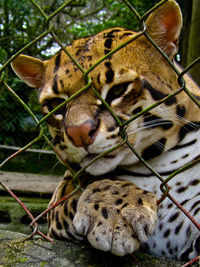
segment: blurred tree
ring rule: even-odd
[[[200,1],[198,0],[193,0],[192,5],[192,13],[191,20],[189,37],[188,46],[187,60],[187,64],[189,64],[198,57],[200,57],[200,31],[199,33],[200,25]],[[198,64],[191,69],[190,73],[191,75],[198,84],[200,85],[200,61]]]
[[[183,24],[182,37],[180,42],[180,46],[181,64],[184,67],[188,66],[194,60],[200,56],[200,36],[199,32],[200,26],[200,1],[198,0],[190,0],[192,1],[184,0],[178,0],[179,3],[182,9],[183,17]],[[194,80],[200,85],[200,63],[199,63],[191,69],[190,73]]]

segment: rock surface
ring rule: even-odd
[[[164,258],[157,259],[156,257],[140,253],[134,253],[138,260],[137,262],[131,254],[124,257],[117,257],[110,254],[95,250],[87,244],[76,244],[59,241],[55,241],[51,243],[42,239],[38,236],[30,240],[23,242],[27,235],[16,232],[18,231],[26,233],[30,233],[30,220],[27,214],[18,204],[15,199],[7,195],[4,189],[0,187],[0,214],[0,267],[17,267],[19,266],[32,267],[112,267],[180,267],[184,264]],[[0,171],[0,181],[4,182],[12,190],[19,196],[21,200],[33,215],[35,217],[45,210],[49,201],[48,197],[54,190],[60,177],[29,174],[5,172]],[[46,219],[43,217],[43,221],[39,221],[40,230],[44,233],[47,231],[46,227]],[[6,232],[5,228],[11,230]],[[197,262],[196,266],[199,266]]]
[[[126,267],[181,267],[182,263],[177,262],[167,259],[161,258],[159,259],[149,255],[139,253],[135,253],[139,260],[137,261],[130,255],[123,257],[116,257],[108,253],[98,251],[85,244],[76,244],[59,241],[52,243],[43,240],[38,236],[29,241],[22,242],[26,237],[26,235],[9,231],[0,230],[0,267],[5,266],[9,266],[16,267],[20,266],[37,267],[87,267]]]

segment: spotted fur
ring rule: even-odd
[[[199,231],[183,213],[167,198],[160,204],[157,211],[157,199],[161,197],[160,182],[138,159],[126,144],[97,160],[86,169],[88,173],[81,180],[83,191],[77,193],[50,212],[49,217],[49,236],[59,239],[81,240],[85,237],[96,248],[122,256],[141,247],[159,256],[164,256],[185,260],[190,259],[198,255],[200,251],[200,236]],[[111,55],[89,73],[93,86],[101,96],[109,105],[122,122],[126,121],[146,108],[168,96],[180,88],[175,71],[145,36],[140,36],[115,53]],[[128,139],[130,143],[135,149],[164,179],[178,168],[200,157],[200,110],[187,95],[183,90],[181,93],[170,97],[165,102],[129,123],[126,128]],[[113,117],[94,93],[92,88],[88,88],[63,107],[53,113],[47,120],[55,148],[59,151],[63,158],[80,167],[86,166],[94,157],[120,143],[122,139],[119,126]],[[39,98],[44,115],[48,114],[52,110],[75,93],[85,85],[85,80],[82,72],[61,49],[54,57],[45,61],[22,55],[18,56],[12,63],[13,68],[19,77],[23,79],[28,85],[39,89]],[[121,28],[115,28],[106,30],[95,35],[74,41],[67,49],[85,70],[92,66],[95,62],[118,46],[134,37],[138,33]],[[172,61],[177,50],[178,39],[182,25],[182,19],[179,7],[174,0],[169,0],[150,15],[146,22],[147,32]],[[198,163],[191,168],[184,171],[169,181],[170,193],[198,222],[200,217],[199,185],[200,181]],[[73,190],[71,173],[67,173],[66,177],[60,182],[53,195],[50,206],[65,195]],[[185,75],[187,87],[196,99],[200,100],[200,92],[198,86],[191,80],[189,76]]]

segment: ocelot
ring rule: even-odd
[[[117,149],[97,160],[86,169],[87,173],[81,179],[83,191],[79,191],[70,198],[51,211],[49,215],[49,236],[57,239],[80,240],[87,238],[93,247],[121,256],[137,250],[140,246],[159,256],[165,256],[183,260],[192,259],[200,253],[200,233],[193,223],[184,215],[171,200],[167,198],[158,206],[156,201],[161,197],[160,180],[151,173],[125,143]],[[90,72],[93,87],[110,106],[121,122],[127,121],[134,115],[179,89],[180,85],[177,80],[177,75],[167,61],[143,34],[109,57]],[[183,90],[182,92],[169,98],[165,102],[129,123],[126,127],[126,131],[129,143],[164,179],[171,173],[180,167],[200,157],[200,110]],[[102,102],[94,93],[92,88],[88,88],[48,118],[47,123],[56,148],[64,158],[80,167],[86,166],[94,157],[120,143],[122,139],[119,126],[114,118]],[[85,85],[85,80],[81,71],[62,50],[50,59],[45,61],[21,54],[12,62],[12,66],[17,75],[30,86],[38,89],[43,115],[47,114],[75,93]],[[168,1],[151,13],[146,22],[146,30],[148,34],[166,55],[172,60],[178,49],[178,40],[182,25],[182,16],[178,4],[173,0]],[[114,28],[105,30],[93,36],[76,40],[67,49],[85,70],[115,48],[137,34],[136,32],[122,28]],[[200,164],[196,165],[180,173],[169,181],[170,193],[198,222],[200,218]],[[58,185],[53,195],[50,205],[55,202],[74,189],[71,172],[66,171],[64,178]],[[200,100],[200,89],[189,76],[184,75],[187,87],[196,99]]]

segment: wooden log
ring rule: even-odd
[[[0,181],[4,183],[12,190],[16,192],[25,193],[33,193],[50,194],[54,191],[59,181],[62,177],[55,176],[51,175],[44,175],[36,174],[24,173],[10,172],[0,171]],[[0,188],[0,192],[5,191],[5,190],[1,185]]]

